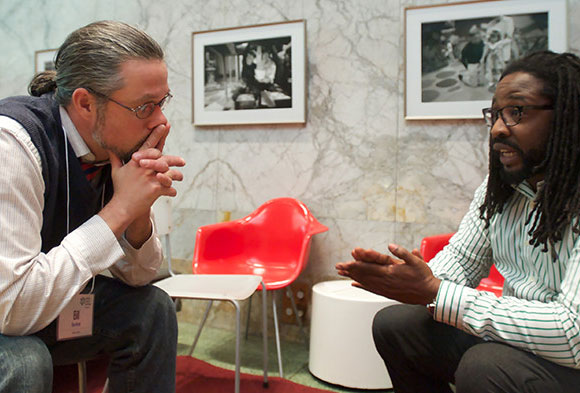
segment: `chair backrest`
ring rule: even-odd
[[[420,248],[420,252],[426,262],[430,261],[444,246],[448,244],[449,240],[453,235],[455,233],[448,233],[446,234],[440,234],[426,237],[422,239]]]
[[[448,244],[449,240],[455,233],[448,233],[446,234],[442,234],[430,236],[423,238],[421,243],[420,250],[425,262],[429,262],[434,256]],[[501,296],[503,291],[502,287],[504,282],[504,277],[499,273],[493,264],[490,269],[490,272],[488,277],[482,279],[477,289],[494,293],[497,296]]]
[[[172,227],[172,203],[171,198],[162,196],[158,198],[152,207],[157,233],[159,235],[167,235],[171,233]]]
[[[267,280],[267,269],[291,271],[293,276],[280,281],[292,280],[302,271],[308,260],[312,235],[329,230],[326,226],[320,224],[303,203],[293,198],[277,198],[266,202],[246,217],[237,220],[200,227],[197,231],[193,262],[193,273],[220,273],[225,274],[232,273],[232,260],[238,266],[237,273],[262,275]]]

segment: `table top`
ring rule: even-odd
[[[352,287],[353,280],[334,280],[330,281],[320,282],[313,286],[313,293],[317,295],[339,299],[344,300],[381,303],[388,304],[398,303],[397,301],[384,297],[356,287]]]
[[[247,298],[253,294],[257,289],[261,281],[261,277],[256,275],[247,275],[199,274],[180,274],[167,278],[153,284],[164,290],[172,297],[179,298],[202,299],[229,300],[242,300]]]

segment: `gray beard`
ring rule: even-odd
[[[130,161],[133,154],[138,151],[148,137],[148,136],[145,137],[140,141],[131,149],[128,151],[123,151],[115,146],[110,146],[103,140],[102,135],[102,131],[104,127],[104,117],[102,112],[99,107],[97,115],[97,122],[95,128],[92,133],[93,138],[96,143],[102,148],[113,153],[124,163],[126,163]]]

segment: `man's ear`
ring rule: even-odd
[[[85,88],[76,88],[72,95],[70,104],[78,115],[85,120],[90,121],[95,119],[97,114],[97,101],[96,97],[92,94]]]

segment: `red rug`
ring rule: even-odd
[[[179,393],[201,392],[206,393],[224,393],[234,392],[234,371],[217,367],[198,359],[186,356],[178,356],[177,363],[177,375],[176,392]],[[263,387],[263,375],[254,375],[242,373],[240,377],[240,393],[328,393],[332,391],[318,389],[301,385],[278,377],[268,377],[269,385],[268,389]]]
[[[176,383],[176,393],[188,393],[192,392],[211,393],[224,393],[234,392],[234,371],[217,367],[198,359],[187,356],[177,356]],[[240,393],[332,393],[331,391],[318,389],[301,385],[278,377],[268,377],[269,385],[268,389],[263,387],[263,375],[254,375],[242,373],[240,377]],[[77,365],[56,367],[55,369],[53,393],[78,393]],[[87,393],[101,393],[106,377],[107,362],[99,360],[87,362],[88,386]]]

